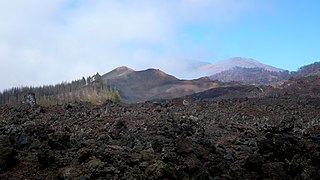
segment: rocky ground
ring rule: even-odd
[[[320,98],[312,97],[283,96],[278,97],[252,98],[240,98],[205,101],[192,101],[184,102],[180,99],[162,103],[118,104],[109,103],[99,106],[82,103],[75,103],[45,107],[31,107],[22,105],[18,107],[0,106],[0,179],[155,179],[310,179],[320,179]]]

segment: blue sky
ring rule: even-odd
[[[218,59],[222,59],[239,56],[244,57],[250,57],[258,60],[264,63],[285,69],[292,70],[297,70],[300,66],[315,62],[320,60],[319,42],[320,24],[319,22],[320,14],[318,7],[320,7],[320,1],[300,1],[296,0],[288,1],[281,1],[273,2],[273,7],[264,12],[247,12],[235,21],[218,27],[213,23],[209,23],[196,24],[189,26],[181,30],[188,35],[183,36],[189,38],[187,45],[186,50],[195,45],[202,46],[209,53],[203,58],[213,62]]]
[[[320,60],[319,42],[320,22],[320,14],[318,10],[320,6],[320,1],[310,0],[176,0],[62,0],[50,1],[46,0],[0,0],[0,62],[2,66],[0,90],[16,86],[52,84],[76,79],[97,73],[103,74],[118,66],[124,65],[139,70],[152,67],[161,69],[180,78],[193,78],[206,74],[197,73],[191,74],[189,69],[199,62],[214,63],[221,60],[233,57],[243,57],[252,58],[269,65],[289,70],[295,70],[301,66]]]

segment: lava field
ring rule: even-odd
[[[316,97],[283,96],[277,97],[250,98],[236,98],[206,101],[190,100],[186,103],[180,103],[174,100],[160,103],[115,104],[111,102],[100,105],[96,105],[80,102],[44,107],[39,106],[31,107],[26,105],[16,106],[0,105],[0,179],[75,179],[79,180],[92,179],[215,179],[320,179],[320,98]]]

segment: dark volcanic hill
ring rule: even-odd
[[[320,74],[320,62],[315,62],[315,63],[303,66],[302,67],[298,69],[298,71],[293,73],[294,78],[295,77],[299,77],[314,76],[314,75],[319,76]]]
[[[237,84],[233,85],[214,88],[201,92],[187,96],[198,100],[206,100],[238,98],[255,98],[274,97],[285,96],[289,98],[295,98],[296,96],[305,97],[320,97],[320,76],[314,75],[313,76],[299,77],[292,77],[288,80],[270,85],[242,85]]]
[[[223,83],[216,82],[218,81],[213,81],[208,78],[203,78],[192,80],[180,80],[157,69],[149,69],[141,71],[135,71],[127,67],[119,67],[110,72],[103,75],[102,78],[103,82],[109,86],[116,87],[119,91],[124,102],[141,102],[149,100],[158,99],[168,99],[187,95],[199,92],[213,88],[218,86]]]
[[[244,98],[261,97],[265,95],[266,94],[265,92],[271,90],[269,89],[273,89],[272,87],[264,86],[244,85],[234,85],[236,86],[231,86],[219,87],[208,90],[190,95],[191,98],[199,100],[209,100],[218,99],[237,98]]]

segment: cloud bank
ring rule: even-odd
[[[118,66],[125,65],[138,70],[150,67],[159,68],[180,77],[189,77],[184,72],[186,59],[200,57],[203,52],[200,47],[192,46],[193,41],[189,34],[183,35],[188,27],[200,24],[212,27],[218,27],[235,21],[246,13],[256,11],[260,6],[252,0],[156,0],[152,1],[146,0],[88,0],[9,0],[0,0],[0,46],[1,80],[0,89],[23,85],[33,85],[54,84],[66,80],[73,80],[99,72],[102,74]]]

